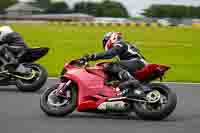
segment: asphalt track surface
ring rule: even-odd
[[[178,99],[178,104],[176,109],[166,120],[157,122],[148,121],[144,121],[137,118],[134,114],[131,116],[106,116],[98,114],[79,113],[75,112],[69,116],[62,118],[47,117],[41,110],[39,105],[40,95],[43,91],[45,87],[53,85],[57,81],[52,79],[48,81],[43,89],[38,92],[34,93],[20,93],[14,86],[8,87],[0,87],[0,133],[122,133],[175,133],[196,133],[200,132],[200,85],[195,84],[191,85],[183,84],[169,84],[170,87],[175,89],[173,90],[177,93]]]

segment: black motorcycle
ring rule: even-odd
[[[20,69],[21,72],[10,71],[9,69],[13,67],[13,64],[6,63],[5,58],[0,58],[0,86],[14,85],[18,86],[17,87],[20,91],[29,92],[33,92],[39,90],[45,83],[48,77],[48,74],[44,67],[38,64],[34,63],[34,62],[38,60],[48,53],[49,49],[50,48],[28,48],[24,50],[23,54],[22,54],[17,58],[16,59],[19,65],[18,64],[17,69]],[[17,49],[7,46],[9,45],[4,45],[0,47],[4,49],[4,53],[2,52],[0,52],[0,57],[4,56],[4,57],[8,56],[12,56],[12,57],[16,56],[12,53]]]

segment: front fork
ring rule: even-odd
[[[71,84],[72,82],[70,79],[69,81],[62,83],[64,82],[59,83],[58,89],[57,87],[55,94],[57,95],[55,96],[60,96],[65,98],[69,98],[70,96],[69,90],[68,92],[67,89]]]

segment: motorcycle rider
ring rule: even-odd
[[[135,46],[128,43],[123,40],[121,33],[117,32],[109,32],[104,35],[103,42],[103,47],[105,51],[101,53],[96,53],[89,55],[83,56],[82,59],[86,61],[95,61],[101,59],[110,59],[116,56],[118,56],[120,60],[120,61],[115,62],[111,62],[105,65],[104,67],[104,71],[110,75],[116,76],[121,82],[119,86],[119,89],[123,92],[119,95],[122,96],[135,96],[142,97],[144,96],[143,87],[138,80],[135,79],[131,73],[132,73],[138,69],[139,69],[143,68],[146,62],[140,52]]]
[[[2,63],[3,70],[8,70],[10,72],[17,72],[22,73],[26,72],[25,68],[18,64],[17,58],[21,56],[25,51],[26,48],[28,48],[27,45],[19,33],[14,31],[10,26],[3,26],[1,27],[0,28],[0,44],[1,48],[0,51],[1,55],[0,56]]]

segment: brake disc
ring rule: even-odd
[[[47,103],[51,105],[56,107],[60,107],[66,105],[68,102],[69,101],[65,99],[61,102],[60,103],[59,99],[54,100],[56,99],[53,100],[51,97],[59,98],[54,94],[56,90],[55,90],[51,92],[48,97]]]

